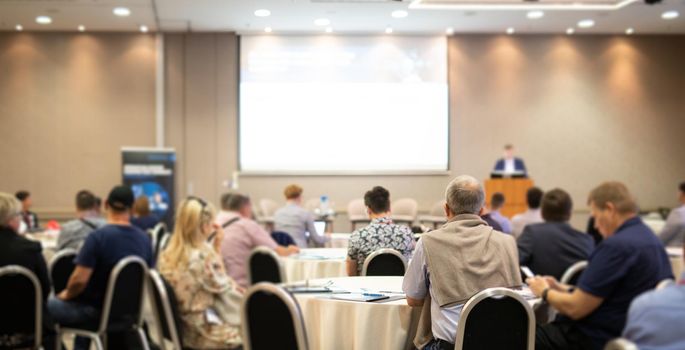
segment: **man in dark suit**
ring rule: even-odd
[[[0,192],[0,267],[11,265],[18,265],[27,269],[34,273],[38,279],[42,292],[43,305],[45,306],[50,292],[50,285],[46,263],[42,254],[42,248],[40,243],[26,239],[17,233],[22,219],[21,214],[21,203],[10,194]],[[44,310],[43,315],[43,348],[48,349],[55,349],[55,330],[48,314]],[[26,309],[16,308],[1,310],[2,317],[33,317],[27,314]],[[15,337],[2,337],[6,335],[0,329],[0,348],[7,345],[12,349],[12,344],[2,344],[3,340],[20,342],[31,340],[22,335]],[[12,298],[12,291],[0,291],[0,298]]]
[[[525,164],[521,158],[514,157],[514,148],[512,144],[507,144],[504,148],[504,157],[498,160],[494,168],[493,173],[505,176],[519,175],[523,176],[527,176],[527,170]]]
[[[545,193],[542,200],[542,216],[545,222],[526,226],[522,234],[517,241],[520,265],[527,266],[537,275],[553,276],[559,280],[567,268],[579,261],[587,260],[594,247],[594,242],[591,236],[572,228],[568,223],[571,216],[572,206],[572,200],[568,193],[560,189],[555,189]]]
[[[31,196],[29,192],[24,190],[16,192],[15,197],[21,202],[22,208],[21,213],[22,221],[25,223],[27,232],[34,232],[40,230],[38,218],[35,213],[30,211],[30,207],[32,206],[32,200]]]

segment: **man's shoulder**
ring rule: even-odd
[[[650,310],[657,310],[658,307],[678,308],[685,309],[685,286],[673,284],[662,289],[649,291],[636,297],[632,303],[631,308],[633,312],[642,312]]]
[[[8,242],[6,248],[10,248],[13,252],[34,253],[39,253],[42,251],[42,247],[41,243],[27,238],[19,235],[15,235],[17,236],[11,238],[10,242]]]

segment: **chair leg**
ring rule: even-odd
[[[149,344],[144,332],[143,331],[140,327],[137,327],[137,332],[140,338],[140,340],[144,350],[150,350]]]
[[[96,349],[99,350],[104,350],[105,348],[103,345],[103,338],[102,340],[100,336],[95,336],[91,337],[95,343]],[[106,335],[103,335],[104,341],[106,345]]]

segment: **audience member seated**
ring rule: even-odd
[[[88,235],[75,261],[76,267],[69,280],[66,289],[54,298],[50,298],[48,307],[56,322],[64,326],[96,328],[99,324],[101,310],[111,270],[122,259],[128,256],[138,256],[147,262],[148,266],[153,267],[151,242],[147,234],[130,224],[131,207],[134,201],[134,196],[130,188],[126,186],[116,186],[111,190],[106,201],[107,224]],[[86,350],[89,346],[89,339],[77,337],[74,348]]]
[[[528,208],[526,212],[515,215],[511,220],[512,226],[512,233],[516,239],[520,236],[526,226],[530,224],[541,223],[544,221],[541,214],[540,205],[543,195],[543,191],[537,187],[532,187],[527,191],[526,198]]]
[[[504,232],[501,226],[491,215],[487,208],[484,208],[483,214],[479,216],[481,217],[481,219],[485,221],[487,225],[491,227],[495,230],[500,232]]]
[[[62,225],[57,243],[57,249],[60,250],[68,248],[79,250],[86,238],[89,234],[105,225],[106,221],[99,216],[95,208],[96,204],[95,197],[92,192],[85,190],[77,192],[76,199],[76,215],[77,219],[72,220]]]
[[[139,228],[144,231],[152,229],[160,222],[159,218],[152,214],[150,210],[150,204],[147,196],[141,194],[135,201],[133,207],[133,216],[131,220],[131,224]]]
[[[191,197],[181,202],[177,208],[174,230],[167,248],[162,252],[159,263],[159,271],[173,288],[177,299],[182,327],[183,346],[196,349],[235,349],[241,346],[240,319],[239,309],[242,296],[242,292],[235,281],[226,274],[219,251],[223,238],[223,233],[218,225],[214,223],[214,207],[199,198]],[[207,241],[216,233],[213,244]]]
[[[500,213],[501,208],[505,205],[505,196],[501,193],[497,192],[492,195],[490,205],[490,217],[498,223],[502,229],[501,231],[508,234],[512,234],[512,225],[509,219]]]
[[[447,187],[445,211],[448,222],[442,228],[424,234],[417,244],[413,258],[404,277],[403,288],[410,306],[423,307],[414,344],[419,349],[454,349],[457,325],[463,304],[467,299],[481,290],[493,287],[507,287],[521,285],[516,245],[514,238],[494,230],[479,217],[483,210],[485,195],[481,184],[473,177],[464,175],[454,179]]]
[[[668,285],[662,289],[648,292],[636,298],[630,306],[627,323],[622,335],[636,344],[641,350],[651,350],[685,349],[685,336],[683,332],[683,315],[685,315],[685,272],[677,284]],[[683,249],[685,253],[685,243]]]
[[[247,262],[252,250],[258,246],[264,246],[274,250],[278,255],[287,256],[299,252],[299,247],[292,245],[285,247],[279,246],[269,234],[256,222],[252,218],[252,205],[249,197],[239,194],[223,194],[221,201],[222,210],[218,215],[215,222],[223,229],[224,234],[220,251],[227,274],[243,288],[248,287],[247,272]]]
[[[609,340],[620,336],[625,325],[629,305],[634,298],[642,293],[655,287],[659,281],[672,277],[671,266],[662,243],[641,220],[637,215],[637,204],[624,184],[616,182],[608,182],[600,185],[590,193],[588,201],[597,228],[606,239],[597,246],[589,258],[589,264],[580,277],[577,287],[573,288],[559,283],[554,277],[544,276],[536,276],[527,280],[532,292],[547,302],[560,313],[560,317],[550,324],[538,326],[536,332],[536,350],[551,349],[602,349]]]
[[[371,220],[370,224],[363,228],[356,230],[351,234],[348,247],[347,270],[348,275],[352,276],[356,276],[361,274],[364,261],[370,254],[379,249],[386,248],[394,249],[399,252],[405,257],[408,262],[411,259],[415,244],[411,228],[405,225],[400,225],[394,224],[390,218],[390,194],[384,187],[376,186],[372,190],[365,192],[364,201],[367,208],[367,214]]]
[[[277,210],[274,214],[274,231],[284,232],[289,234],[297,244],[299,248],[307,248],[309,242],[319,246],[323,245],[331,239],[322,232],[317,232],[314,223],[314,218],[313,214],[302,207],[302,194],[303,190],[300,186],[292,184],[286,187],[284,191],[287,202],[286,206]]]
[[[542,213],[545,223],[527,225],[522,234],[517,241],[520,265],[529,267],[535,274],[552,276],[559,279],[570,266],[579,261],[587,260],[594,247],[594,241],[589,235],[574,229],[568,224],[573,208],[572,199],[568,193],[560,189],[554,189],[544,194],[542,201]]]
[[[0,267],[11,265],[18,265],[26,268],[34,273],[40,282],[44,305],[50,293],[50,283],[46,263],[42,254],[42,248],[40,243],[26,239],[18,234],[19,227],[22,220],[22,209],[21,204],[15,197],[10,194],[0,192]],[[43,313],[43,348],[48,349],[55,349],[55,332],[48,313]],[[16,337],[0,337],[0,349],[13,348],[17,343],[5,342],[12,340],[19,342],[31,340],[23,338],[21,334]],[[12,317],[16,315],[26,313],[27,310],[16,309],[5,309],[0,311],[1,317]],[[6,335],[0,330],[1,335]]]
[[[21,203],[22,208],[21,213],[22,221],[25,225],[27,232],[35,232],[40,230],[39,220],[37,215],[33,212],[29,211],[32,206],[32,200],[31,196],[29,192],[24,190],[20,191],[16,192],[15,196]]]
[[[672,209],[667,218],[665,227],[658,234],[664,245],[676,247],[681,246],[685,241],[685,182],[682,182],[679,187],[678,199],[681,204],[680,207]]]

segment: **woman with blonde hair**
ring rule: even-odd
[[[173,288],[177,298],[179,311],[182,320],[183,346],[200,349],[235,349],[241,346],[239,306],[243,295],[236,282],[226,275],[218,249],[221,245],[223,232],[214,222],[215,211],[212,205],[199,198],[191,197],[180,203],[176,212],[174,231],[167,246],[161,254],[159,264],[159,271]],[[213,235],[213,243],[209,242]]]

